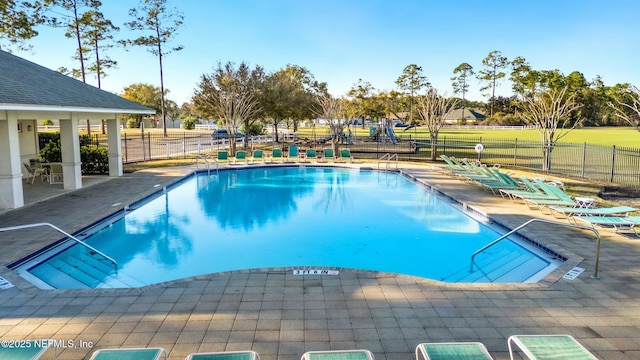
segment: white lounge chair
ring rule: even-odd
[[[23,360],[33,360],[40,359],[50,346],[49,340],[45,339],[41,340],[14,340],[19,346],[12,347],[10,343],[6,344],[9,346],[0,346],[0,359]],[[54,358],[57,356],[54,353]]]
[[[416,360],[420,360],[420,354],[426,360],[436,360],[440,359],[445,360],[494,360],[484,345],[479,342],[450,342],[448,343],[422,343],[417,346],[415,352],[416,356]]]
[[[558,218],[564,217],[570,220],[572,216],[624,216],[630,212],[637,211],[638,209],[632,207],[626,206],[619,206],[596,208],[565,207],[555,206],[550,206],[549,208],[554,216]]]
[[[374,360],[374,355],[368,350],[364,350],[361,349],[357,350],[345,350],[323,351],[310,351],[303,354],[301,360]]]
[[[211,352],[193,353],[187,356],[185,360],[260,360],[259,356],[257,352],[250,350],[245,351],[238,351],[216,352]]]
[[[570,335],[513,335],[508,338],[508,343],[510,358],[514,360],[514,353],[513,344],[520,348],[527,358],[533,360],[537,359],[541,360],[546,359],[581,360],[596,360],[598,359]]]
[[[598,226],[608,226],[612,228],[617,232],[621,230],[632,230],[636,235],[640,235],[635,227],[640,224],[640,216],[615,217],[613,216],[574,216],[573,220],[585,222],[593,227]]]
[[[112,360],[116,359],[121,360],[158,360],[162,358],[167,359],[168,355],[164,348],[156,347],[158,348],[127,348],[105,349],[101,349],[94,352],[89,360]]]

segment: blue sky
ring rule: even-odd
[[[498,50],[510,60],[522,55],[536,71],[558,69],[566,75],[573,71],[581,71],[589,82],[599,74],[607,86],[627,82],[640,86],[640,73],[636,67],[640,44],[640,32],[636,28],[637,15],[640,11],[640,2],[636,0],[539,0],[533,1],[415,0],[169,0],[169,5],[184,13],[185,25],[178,30],[174,45],[184,45],[184,50],[167,55],[164,62],[165,85],[170,91],[168,97],[179,104],[189,100],[202,75],[211,73],[217,62],[245,62],[263,67],[270,73],[290,64],[306,67],[319,81],[326,82],[332,95],[342,96],[360,79],[370,82],[377,90],[396,90],[395,82],[407,64],[417,64],[440,93],[452,94],[451,79],[454,68],[464,62],[471,64],[476,72],[482,68],[482,61],[492,50]],[[140,82],[160,86],[158,60],[143,48],[133,48],[127,51],[114,47],[108,55],[119,63],[102,82],[103,89],[120,94],[128,84]],[[29,42],[33,47],[30,52],[13,52],[18,55],[52,69],[78,67],[72,58],[75,40],[65,38],[61,30],[41,27],[39,36]],[[133,34],[122,25],[128,19],[128,10],[138,2],[128,0],[104,0],[103,13],[121,28],[116,38],[132,38],[138,33]],[[480,84],[473,78],[467,98],[486,102],[479,90]],[[497,94],[511,96],[510,84],[506,79]],[[95,79],[88,79],[89,83],[96,85]]]

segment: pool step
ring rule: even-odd
[[[523,282],[536,274],[547,266],[546,262],[539,258],[533,258],[529,255],[524,255],[521,251],[513,250],[506,248],[495,248],[480,254],[476,257],[472,272],[470,272],[470,265],[440,280],[448,282],[491,282],[495,283],[514,282]]]
[[[114,288],[137,287],[144,286],[145,284],[125,274],[117,272],[111,262],[105,261],[103,257],[83,247],[75,247],[66,252],[58,255],[41,264],[37,267],[28,271],[46,283],[55,288],[61,289],[84,288]]]

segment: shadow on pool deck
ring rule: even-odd
[[[482,341],[496,359],[508,359],[506,337],[515,334],[571,334],[602,359],[640,359],[640,240],[604,232],[599,280],[589,278],[594,269],[595,240],[589,233],[566,228],[536,225],[527,230],[526,236],[569,253],[571,259],[587,270],[574,280],[562,279],[560,275],[575,264],[569,264],[539,284],[446,284],[430,280],[392,274],[361,271],[342,271],[339,276],[296,276],[285,272],[249,271],[206,275],[138,289],[38,290],[5,267],[0,274],[14,283],[15,287],[0,291],[0,339],[29,339],[50,338],[94,345],[61,349],[58,359],[83,359],[99,348],[161,346],[168,350],[171,359],[182,359],[190,352],[253,349],[259,352],[263,360],[298,360],[304,351],[317,350],[367,348],[379,359],[411,359],[417,343],[445,341]],[[69,232],[73,232],[177,180],[189,172],[189,168],[167,168],[143,171],[108,180],[15,210],[0,214],[0,225],[7,226],[37,222],[50,222]],[[406,171],[444,193],[487,214],[504,225],[514,227],[533,217],[547,218],[538,212],[493,196],[473,185],[466,184],[425,167],[407,166]],[[55,237],[45,231],[32,230],[21,234],[0,233],[1,259],[4,266],[50,243]]]

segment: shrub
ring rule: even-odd
[[[245,133],[250,136],[261,135],[263,131],[263,125],[259,123],[252,123],[248,129],[244,129],[246,130]]]
[[[54,125],[54,122],[52,120],[48,119],[44,119],[41,121],[41,125],[44,126],[50,126]]]
[[[131,118],[127,120],[126,125],[127,128],[136,128],[138,127],[138,123],[136,119]]]
[[[62,162],[59,136],[58,141],[50,140],[48,142],[40,151],[39,156],[46,162]]]
[[[109,170],[109,166],[108,151],[106,148],[94,148],[86,146],[82,146],[80,149],[81,159],[81,168],[82,174],[108,174]]]
[[[195,127],[195,125],[200,123],[201,122],[197,119],[190,117],[188,117],[182,121],[182,128],[188,130],[193,130]]]

